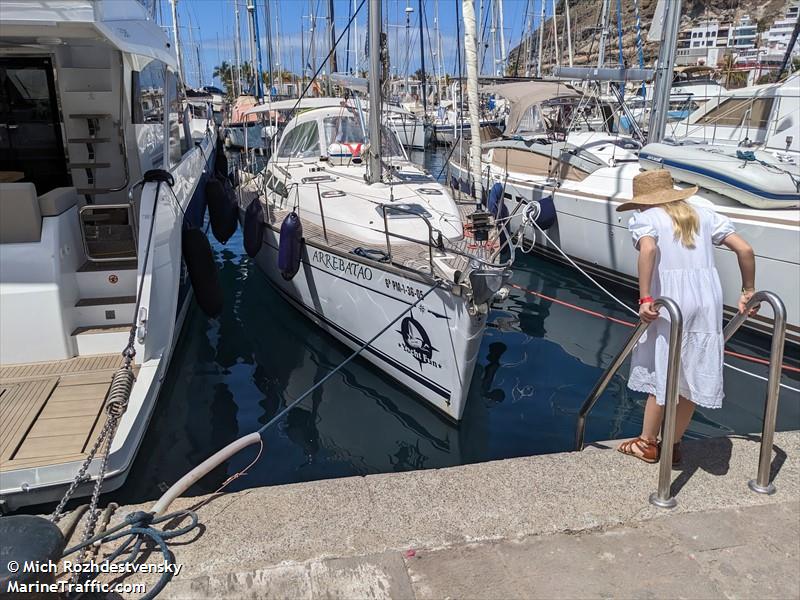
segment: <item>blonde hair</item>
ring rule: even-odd
[[[694,248],[695,244],[695,236],[699,229],[699,217],[693,207],[683,200],[679,200],[660,205],[664,210],[672,219],[675,239],[679,240],[685,248]]]

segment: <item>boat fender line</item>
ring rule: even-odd
[[[297,214],[294,210],[285,217],[281,226],[278,254],[278,268],[284,280],[290,281],[299,270],[301,261],[302,250],[303,232],[302,224]]]
[[[243,233],[243,244],[246,252],[250,258],[255,258],[263,245],[264,229],[264,225],[263,212],[260,199],[256,196],[248,206],[245,212],[242,229]]]
[[[387,252],[379,249],[356,247],[352,252],[354,255],[371,260],[384,263],[388,262],[391,257]]]
[[[219,280],[218,270],[209,241],[201,229],[187,228],[182,232],[182,251],[188,274],[198,305],[205,314],[210,317],[217,317],[222,312],[223,304],[223,297],[222,290]]]
[[[238,208],[235,198],[235,193],[228,182],[217,177],[212,177],[206,184],[205,189],[210,223],[214,237],[221,243],[225,245],[235,232],[238,224]]]

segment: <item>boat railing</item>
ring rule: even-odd
[[[383,219],[387,251],[390,263],[392,256],[391,242],[390,238],[393,237],[410,242],[427,245],[428,249],[429,267],[432,276],[434,272],[433,253],[434,242],[433,233],[433,227],[428,218],[423,215],[402,207],[384,204],[381,204],[380,207]],[[428,239],[427,243],[421,240],[413,238],[400,234],[390,232],[387,210],[403,213],[413,217],[422,219],[428,228]]]
[[[662,427],[662,440],[659,464],[658,490],[650,496],[650,503],[662,508],[672,508],[678,504],[670,494],[673,442],[675,434],[678,393],[678,386],[683,320],[678,304],[666,297],[659,297],[654,301],[653,306],[655,310],[665,309],[669,315],[670,321],[666,383],[665,414]],[[576,433],[576,451],[583,451],[586,418],[616,373],[630,354],[649,324],[641,320],[624,346],[598,381],[579,411]]]
[[[739,312],[728,322],[722,334],[727,343],[747,319],[751,310],[764,302],[769,303],[773,310],[773,328],[769,360],[769,369],[765,402],[757,478],[749,481],[748,485],[752,491],[763,494],[773,494],[776,490],[775,486],[770,480],[773,443],[777,414],[784,349],[786,322],[786,309],[782,300],[772,291],[760,291],[755,293],[747,304],[744,312]]]

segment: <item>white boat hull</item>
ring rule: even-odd
[[[338,253],[304,244],[301,268],[291,281],[284,280],[278,269],[278,248],[280,233],[267,225],[263,247],[256,257],[256,262],[274,286],[289,303],[349,348],[357,349],[400,314],[430,288],[430,284],[402,275],[397,269],[383,268],[375,261],[361,261],[357,256]],[[439,287],[368,347],[361,356],[424,399],[435,408],[454,420],[461,420],[486,321],[485,313],[469,314],[466,299],[454,295],[447,289]]]
[[[627,229],[629,213],[616,213],[617,206],[631,195],[630,182],[639,165],[631,164],[622,168],[631,169],[631,177],[612,177],[611,168],[601,169],[596,175],[599,183],[592,195],[561,187],[555,191],[550,187],[509,176],[505,183],[505,202],[510,214],[515,214],[509,226],[513,232],[520,227],[522,219],[518,205],[552,195],[557,216],[556,222],[547,232],[549,237],[572,259],[594,275],[637,289],[637,255]],[[752,215],[753,209],[742,208],[722,211],[732,219],[738,232],[753,245],[756,255],[757,288],[775,292],[784,301],[787,311],[787,340],[800,344],[800,269],[798,265],[797,246],[798,223],[780,219],[769,222]],[[724,247],[715,248],[715,257],[721,280],[726,313],[729,317],[735,312],[741,286],[741,278],[735,254]],[[561,254],[537,231],[527,227],[523,232],[528,244],[535,242],[537,251],[563,261]],[[760,314],[746,322],[746,326],[762,332],[771,332],[772,314],[765,308]],[[466,177],[466,173],[451,162],[457,176]],[[618,187],[627,182],[627,189]],[[580,184],[586,187],[588,179]],[[610,189],[616,180],[615,189]]]

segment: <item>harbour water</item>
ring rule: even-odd
[[[443,467],[520,456],[572,450],[577,410],[631,330],[605,317],[631,322],[633,318],[573,269],[533,256],[520,256],[515,265],[510,298],[491,313],[472,383],[465,417],[459,425],[449,422],[362,360],[353,361],[264,435],[264,453],[249,473],[228,486],[230,490],[354,475]],[[125,485],[112,496],[127,504],[155,499],[166,487],[213,452],[239,436],[254,431],[344,360],[350,352],[285,303],[276,293],[243,250],[240,232],[224,246],[215,245],[226,306],[220,319],[209,319],[192,306],[146,437]],[[720,411],[698,411],[688,434],[694,437],[760,432],[766,383],[726,368],[726,402]],[[589,416],[586,441],[620,438],[639,434],[644,396],[625,389],[625,367]],[[190,494],[210,493],[255,457],[248,450],[214,471],[190,490]],[[800,429],[800,393],[783,388],[778,418],[778,430]],[[766,359],[766,342],[741,333],[730,349]],[[443,151],[434,151],[413,156],[436,175],[446,158]],[[728,356],[730,365],[764,376],[767,367]],[[796,372],[782,379],[787,386],[800,387]],[[614,289],[631,306],[634,300],[630,290]],[[786,362],[797,365],[797,357],[789,347]],[[552,299],[590,311],[583,312]]]

